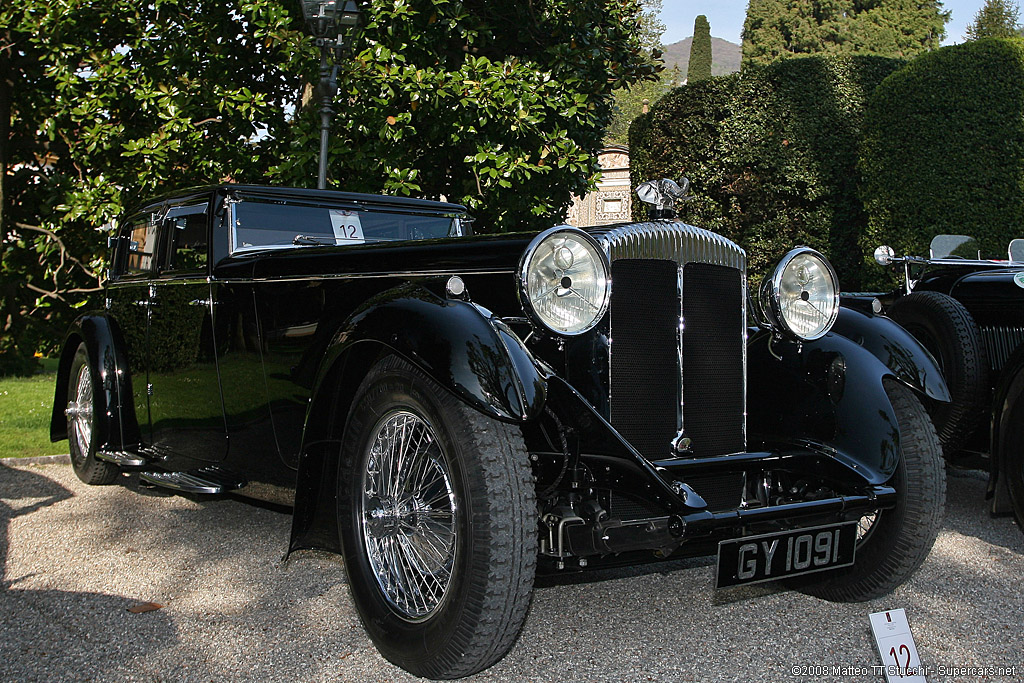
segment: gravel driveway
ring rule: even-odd
[[[0,679],[7,681],[419,681],[381,659],[364,634],[351,605],[342,562],[326,553],[299,553],[282,563],[290,528],[290,516],[230,499],[192,499],[139,489],[136,477],[124,476],[121,485],[92,488],[79,483],[67,465],[0,465],[0,620]],[[984,504],[985,477],[979,472],[956,472],[949,477],[949,506],[943,530],[929,559],[909,584],[882,600],[852,605],[832,604],[770,585],[715,593],[711,558],[546,581],[538,587],[521,639],[506,659],[470,681],[676,681],[883,680],[857,671],[878,663],[868,624],[868,612],[905,607],[924,663],[933,669],[928,681],[1024,679],[1024,537],[1010,519],[989,519]],[[1016,667],[1016,675],[941,676],[937,667],[989,666]],[[794,666],[850,667],[843,675],[793,675]],[[164,608],[134,615],[126,608],[152,600]]]

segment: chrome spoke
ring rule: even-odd
[[[450,586],[458,543],[457,534],[458,510],[447,460],[429,423],[411,411],[397,410],[387,414],[377,423],[368,445],[363,472],[361,510],[363,544],[374,576],[389,605],[403,618],[410,621],[426,619],[439,608]]]

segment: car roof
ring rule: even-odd
[[[180,197],[217,191],[250,197],[258,197],[270,199],[293,199],[352,203],[410,210],[425,210],[449,213],[466,213],[466,207],[452,203],[406,197],[402,197],[374,194],[278,186],[224,183],[224,184],[200,186],[167,193],[153,198],[141,206],[146,206]]]

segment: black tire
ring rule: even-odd
[[[376,363],[360,385],[347,418],[338,481],[339,527],[352,596],[364,626],[383,657],[415,675],[439,679],[464,677],[500,661],[515,642],[531,602],[538,548],[535,491],[528,457],[519,428],[490,419],[469,407],[405,361],[391,355]],[[409,484],[414,478],[416,495]]]
[[[934,403],[929,410],[935,425],[947,459],[959,452],[987,415],[990,401],[989,367],[979,328],[970,314],[956,299],[938,292],[916,292],[895,300],[888,315],[914,336],[938,360],[951,396],[951,403]]]
[[[909,579],[929,554],[941,525],[945,502],[945,473],[940,444],[933,425],[921,403],[910,389],[891,381],[885,384],[900,427],[901,457],[889,484],[897,490],[897,502],[894,508],[881,511],[872,519],[862,517],[854,565],[820,574],[792,579],[790,584],[806,593],[831,601],[856,602],[871,600],[885,595]]]
[[[71,364],[68,377],[67,406],[67,429],[71,463],[75,473],[81,481],[91,485],[103,485],[112,483],[118,476],[119,469],[113,464],[96,458],[97,442],[95,427],[97,421],[96,392],[93,383],[93,374],[90,368],[85,343],[79,345]]]

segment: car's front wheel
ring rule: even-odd
[[[99,485],[112,483],[118,475],[118,468],[113,464],[100,460],[96,456],[97,449],[95,431],[96,418],[95,393],[92,373],[85,344],[81,343],[77,349],[69,370],[67,401],[65,409],[71,464],[76,475],[86,484]]]
[[[476,412],[400,357],[388,356],[372,368],[358,390],[348,416],[342,448],[338,488],[339,525],[353,600],[367,631],[384,657],[414,674],[434,678],[454,678],[469,675],[496,663],[511,648],[523,624],[531,597],[537,552],[536,505],[529,460],[519,430]]]
[[[793,585],[803,591],[828,600],[846,602],[866,601],[885,595],[906,581],[924,561],[932,547],[941,525],[945,501],[945,472],[941,445],[933,425],[920,401],[910,389],[893,381],[887,381],[886,390],[892,402],[900,430],[900,460],[889,484],[897,490],[896,506],[859,519],[858,540],[854,566],[794,579]]]

